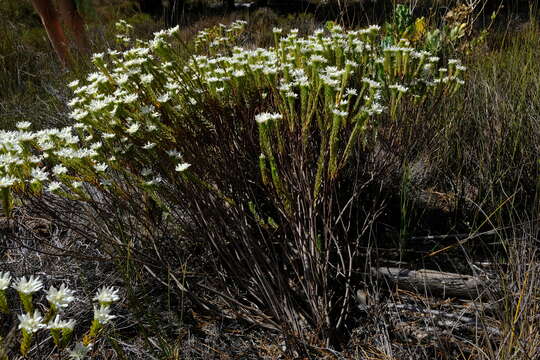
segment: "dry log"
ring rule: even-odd
[[[404,289],[430,295],[436,295],[444,297],[454,297],[464,299],[470,299],[483,298],[492,295],[498,291],[498,285],[491,279],[459,274],[443,272],[432,270],[413,270],[394,267],[381,267],[370,269],[375,276],[381,277],[387,281]]]

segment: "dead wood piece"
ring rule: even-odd
[[[424,294],[437,295],[444,297],[453,297],[465,299],[475,299],[480,297],[484,297],[497,291],[497,284],[492,280],[479,278],[474,276],[436,271],[434,270],[414,270],[392,267],[371,268],[372,273],[377,276],[381,277],[403,289],[424,293]]]

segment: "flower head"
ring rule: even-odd
[[[41,182],[47,180],[49,176],[47,172],[44,169],[40,168],[34,168],[31,170],[32,182]]]
[[[118,295],[118,289],[114,289],[113,287],[107,287],[105,286],[98,290],[98,291],[93,299],[94,300],[98,301],[100,305],[104,306],[108,306],[109,305],[113,302],[117,301],[121,298]]]
[[[75,291],[68,289],[64,283],[57,289],[52,285],[47,292],[47,296],[46,297],[50,304],[58,309],[65,308],[76,298],[73,295]]]
[[[103,305],[98,306],[94,305],[94,320],[96,320],[100,325],[104,325],[108,323],[108,322],[116,317],[116,316],[110,314],[110,307]]]
[[[10,187],[15,184],[15,183],[17,180],[16,178],[10,175],[6,175],[6,176],[0,178],[0,188],[3,188]]]
[[[264,112],[255,116],[255,121],[258,123],[264,123],[270,120],[274,120],[281,119],[282,117],[282,115],[278,113],[270,113]]]
[[[25,275],[14,282],[13,287],[16,290],[20,293],[27,295],[29,295],[38,291],[43,287],[42,281],[38,278],[31,275],[27,281]]]
[[[69,351],[68,355],[70,359],[75,360],[80,360],[84,359],[86,355],[92,348],[92,344],[85,345],[79,342],[75,345],[73,349]]]
[[[61,183],[56,181],[51,181],[47,189],[49,192],[53,192],[60,189],[61,187]]]
[[[55,329],[61,330],[66,329],[72,331],[76,322],[76,321],[72,319],[68,320],[61,320],[59,315],[56,315],[52,321],[51,321],[47,324],[47,328],[50,329],[57,330]]]
[[[188,169],[191,165],[192,164],[186,163],[179,163],[175,168],[176,171],[178,172],[182,172]]]
[[[0,291],[6,290],[9,286],[11,282],[11,278],[12,279],[9,272],[0,272]]]
[[[37,309],[33,314],[26,314],[18,315],[18,319],[20,323],[18,328],[25,331],[29,333],[35,333],[40,329],[45,327],[46,325],[42,323],[43,318]]]
[[[18,129],[24,130],[28,129],[31,125],[32,124],[28,121],[20,121],[22,122],[18,122],[16,125]]]

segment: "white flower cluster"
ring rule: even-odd
[[[0,189],[15,189],[19,191],[29,191],[39,194],[45,190],[61,194],[73,192],[77,190],[77,178],[89,168],[97,167],[99,170],[101,155],[97,152],[102,143],[88,140],[83,143],[75,127],[66,127],[59,129],[49,129],[32,132],[27,130],[29,126],[25,123],[18,123],[18,130],[12,131],[0,131]]]
[[[74,291],[67,288],[64,283],[57,289],[52,285],[47,292],[46,297],[53,311],[56,315],[53,320],[43,324],[43,318],[37,309],[32,313],[18,315],[20,323],[18,328],[29,333],[33,333],[42,328],[55,329],[68,329],[72,330],[75,323],[75,320],[61,320],[57,312],[64,309],[75,300]],[[22,296],[30,296],[43,288],[43,284],[40,278],[32,275],[28,279],[24,276],[14,281],[12,287]],[[0,273],[0,291],[6,290],[11,281],[10,273]]]
[[[464,68],[457,59],[449,61],[448,68],[435,69],[440,59],[425,51],[417,51],[404,40],[394,46],[382,47],[380,39],[380,28],[376,26],[354,31],[344,31],[340,26],[332,25],[327,32],[320,30],[305,38],[299,37],[297,31],[292,31],[283,37],[281,29],[273,29],[277,41],[274,48],[265,48],[249,49],[235,47],[230,50],[230,55],[195,56],[188,66],[195,72],[195,79],[205,83],[209,92],[226,102],[230,95],[241,96],[242,89],[252,85],[258,88],[274,88],[278,89],[285,103],[298,101],[303,109],[319,95],[326,97],[327,114],[343,117],[355,117],[361,114],[374,115],[382,113],[393,100],[386,95],[395,92],[399,95],[410,92],[414,95],[423,95],[427,93],[426,88],[436,89],[440,84],[444,84],[451,92],[464,82],[459,78]],[[258,116],[256,121],[267,118]],[[288,117],[293,114],[281,114]]]
[[[24,343],[27,351],[34,333],[42,329],[48,329],[51,333],[56,345],[65,344],[69,339],[76,323],[73,319],[62,319],[61,314],[75,299],[74,291],[68,288],[65,284],[61,284],[59,288],[52,286],[46,292],[46,298],[50,306],[50,310],[45,318],[38,310],[30,311],[17,315],[19,323],[18,328],[22,331],[23,337],[22,343]],[[22,300],[32,301],[32,295],[43,288],[43,283],[39,277],[33,276],[20,278],[13,281],[9,272],[0,272],[0,311],[9,311],[5,297],[5,292],[10,286],[18,292]],[[119,300],[118,289],[104,286],[97,291],[93,299],[98,303],[94,305],[94,319],[101,327],[116,317],[110,314],[111,310],[110,305]],[[78,343],[68,354],[71,359],[83,359],[93,345]]]
[[[151,41],[137,41],[137,46],[122,52],[112,50],[92,56],[97,69],[84,79],[69,84],[75,95],[69,103],[73,125],[64,128],[31,131],[29,122],[18,123],[16,131],[0,131],[0,188],[39,193],[46,191],[71,198],[86,199],[91,187],[118,187],[116,172],[129,172],[129,179],[137,179],[142,188],[164,186],[174,183],[180,173],[193,171],[194,166],[181,155],[182,143],[180,128],[205,104],[200,104],[201,93],[225,104],[237,104],[256,94],[275,107],[268,112],[261,110],[254,118],[259,123],[280,119],[294,129],[294,122],[307,121],[310,126],[325,124],[324,119],[340,119],[340,124],[350,124],[382,113],[388,109],[392,115],[403,97],[420,98],[436,91],[454,92],[463,81],[461,75],[465,69],[458,60],[451,59],[445,67],[439,67],[441,59],[425,51],[416,51],[404,40],[391,46],[383,46],[381,29],[376,26],[348,32],[334,24],[326,30],[319,29],[309,36],[301,37],[295,29],[286,34],[279,29],[274,29],[275,45],[269,48],[248,49],[232,46],[246,24],[237,21],[230,26],[221,26],[198,33],[196,44],[206,44],[205,55],[196,55],[188,60],[181,59],[176,53],[172,40],[179,28],[157,32]],[[128,23],[119,23],[119,29],[129,31]],[[309,122],[314,116],[322,121]]]

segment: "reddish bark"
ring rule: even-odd
[[[79,51],[83,53],[89,53],[89,44],[86,36],[86,32],[84,26],[84,21],[77,9],[74,0],[57,0],[58,12],[53,1],[54,0],[32,0],[33,5],[40,17],[47,33],[49,40],[62,64],[66,67],[70,67],[72,61],[68,47],[66,38],[60,19],[67,26],[72,33]]]

